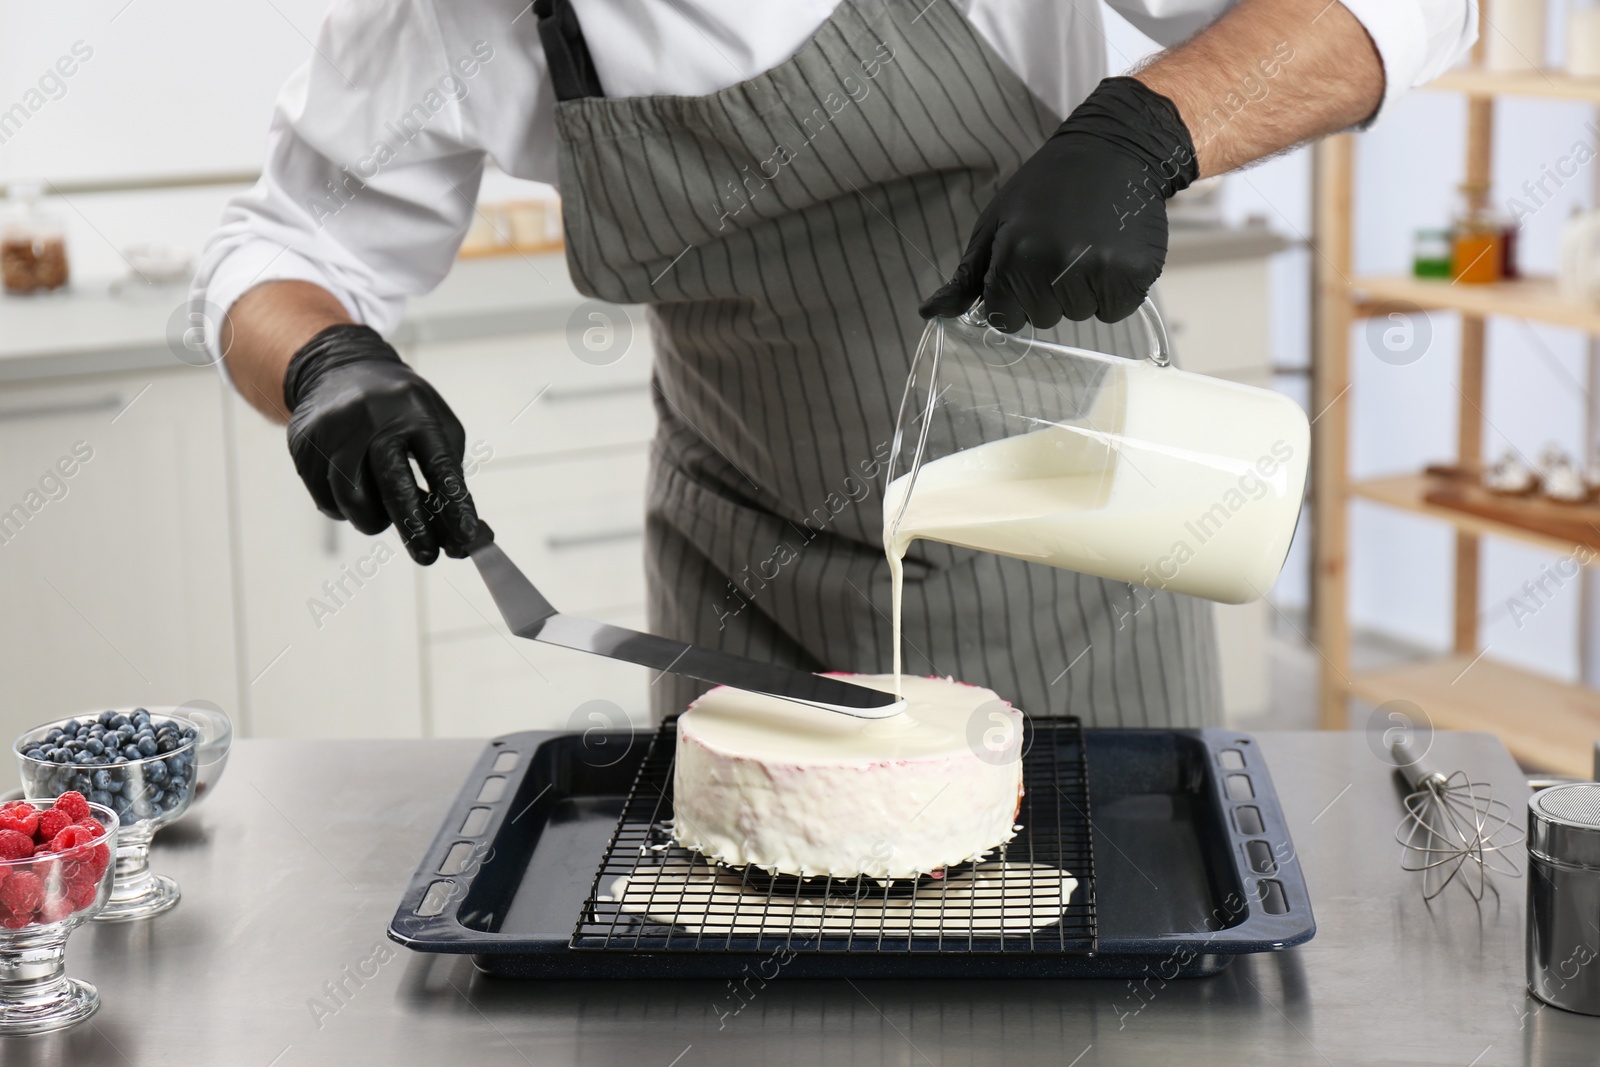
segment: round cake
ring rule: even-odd
[[[943,678],[903,678],[904,712],[885,719],[860,719],[725,686],[699,698],[678,720],[674,780],[673,834],[678,843],[720,863],[800,876],[912,878],[975,859],[1011,839],[1020,800],[1022,715],[990,690]],[[893,692],[894,676],[839,675],[862,685]]]

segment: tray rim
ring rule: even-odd
[[[1025,966],[1030,961],[1145,959],[1174,955],[1175,947],[1194,948],[1194,958],[1215,958],[1284,950],[1308,942],[1317,932],[1309,894],[1269,771],[1251,734],[1226,728],[1082,727],[1086,746],[1109,734],[1173,735],[1198,739],[1211,756],[1206,777],[1212,801],[1221,807],[1235,876],[1246,889],[1243,919],[1218,931],[1171,931],[1135,937],[1100,937],[1096,954],[992,952],[950,954],[917,951],[860,955],[837,952],[806,952],[803,957],[838,961],[864,959],[1014,961]],[[511,744],[528,755],[509,774],[519,782],[536,763],[544,746],[585,735],[578,731],[533,731],[509,733],[489,740],[449,807],[404,891],[386,931],[388,938],[415,951],[484,956],[558,957],[581,961],[671,960],[711,955],[735,965],[762,953],[719,952],[714,954],[575,950],[562,934],[546,940],[467,927],[460,920],[460,911],[476,871],[451,876],[438,873],[451,849],[466,840],[493,845],[504,825],[516,788],[491,803],[477,799],[499,756]],[[1254,795],[1244,800],[1229,799],[1218,755],[1224,748],[1240,751],[1245,767],[1228,772],[1248,776]],[[1266,840],[1280,859],[1275,870],[1264,874],[1250,870],[1243,846],[1245,840]],[[1278,881],[1291,908],[1284,914],[1268,914],[1262,905],[1260,882]],[[1263,834],[1246,835],[1239,833],[1234,808],[1256,805],[1263,820]],[[417,910],[433,886],[444,881],[453,888],[442,911],[423,917]],[[457,833],[468,810],[486,806],[492,811],[479,835]],[[602,731],[608,738],[647,743],[658,728]]]

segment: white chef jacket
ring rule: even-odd
[[[275,107],[262,176],[252,189],[232,199],[203,253],[194,284],[193,306],[205,310],[212,355],[217,356],[216,318],[250,288],[272,279],[313,281],[338,297],[353,318],[385,333],[399,322],[407,297],[429,291],[448,273],[470,224],[486,158],[513,176],[556,184],[557,152],[552,89],[529,0],[334,0],[309,60],[285,84]],[[572,0],[601,83],[609,97],[709,94],[765,72],[795,54],[833,11],[838,0]],[[955,3],[986,41],[1043,102],[1064,116],[1105,76],[1105,43],[1099,5],[1093,0],[929,0]],[[1476,0],[1338,0],[1363,23],[1381,58],[1387,79],[1383,105],[1459,62],[1477,38]],[[1231,0],[1106,0],[1141,31],[1167,45],[1190,36],[1230,6]]]

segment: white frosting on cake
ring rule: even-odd
[[[704,695],[679,719],[674,778],[674,835],[678,843],[723,863],[803,876],[911,878],[977,858],[1012,838],[1022,787],[1021,751],[1022,716],[990,690],[944,679],[904,677],[905,712],[886,719],[865,720],[723,686]],[[893,692],[895,676],[844,676],[859,684]]]

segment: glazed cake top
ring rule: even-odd
[[[988,732],[1020,728],[1020,715],[991,690],[946,679],[904,676],[903,680],[904,712],[881,720],[860,719],[761,694],[725,687],[711,690],[694,703],[679,721],[680,736],[701,742],[723,755],[776,763],[868,763],[970,757],[977,760]],[[834,675],[862,685],[892,693],[894,675],[840,675]]]

